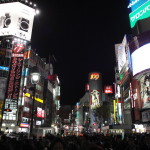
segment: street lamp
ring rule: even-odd
[[[37,66],[34,66],[31,71],[31,75],[30,73],[31,77],[31,82],[34,86],[33,89],[32,104],[32,110],[30,111],[32,111],[31,115],[31,119],[30,132],[30,136],[32,136],[33,125],[34,111],[34,106],[35,98],[36,84],[38,84],[38,83],[40,79],[40,75],[41,77],[39,70]]]

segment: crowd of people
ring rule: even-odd
[[[45,137],[41,137],[37,139],[38,138],[34,137],[31,139],[26,136],[27,135],[21,134],[16,138],[10,138],[3,134],[2,136],[1,134],[0,145],[0,150],[51,150],[150,150],[150,134],[125,134],[124,138],[123,139],[121,135],[110,135],[98,134],[90,135],[84,134],[81,136],[77,136],[73,135],[69,136],[55,136],[51,134],[47,134]]]

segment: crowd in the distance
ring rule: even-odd
[[[109,135],[97,134],[91,135],[83,134],[83,136],[74,136],[76,135],[61,137],[63,136],[56,136],[49,134],[42,138],[36,139],[34,136],[33,139],[28,139],[27,136],[22,135],[24,134],[20,134],[18,138],[10,138],[3,134],[2,136],[1,134],[0,146],[0,150],[50,150],[150,150],[150,134],[126,134],[123,139],[121,135]]]

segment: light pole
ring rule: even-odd
[[[34,66],[31,71],[31,75],[30,73],[31,77],[31,82],[34,86],[33,87],[33,91],[32,102],[31,119],[30,132],[30,136],[32,136],[33,126],[34,112],[34,107],[35,97],[36,87],[36,83],[37,85],[40,79],[40,75],[41,77],[39,70],[37,66]]]

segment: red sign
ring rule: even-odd
[[[41,118],[42,116],[42,108],[37,107],[37,117]]]
[[[105,86],[104,89],[104,93],[109,94],[109,93],[113,93],[113,90],[111,85],[107,85],[109,86]]]
[[[44,110],[41,109],[43,108],[37,107],[37,117],[42,118],[44,118],[45,115],[44,112],[45,114]]]
[[[86,84],[86,91],[89,91],[89,84]]]
[[[16,57],[12,57],[10,69],[9,78],[8,84],[7,97],[5,98],[12,99],[18,99],[19,93],[20,84],[22,69],[23,62],[23,58]]]
[[[57,79],[57,75],[55,74],[51,75],[48,75],[48,80],[55,81]]]
[[[24,45],[22,44],[16,44],[14,47],[13,52],[15,53],[19,53],[23,51],[24,47]]]
[[[42,110],[42,114],[41,117],[44,118],[45,114],[44,110]]]

